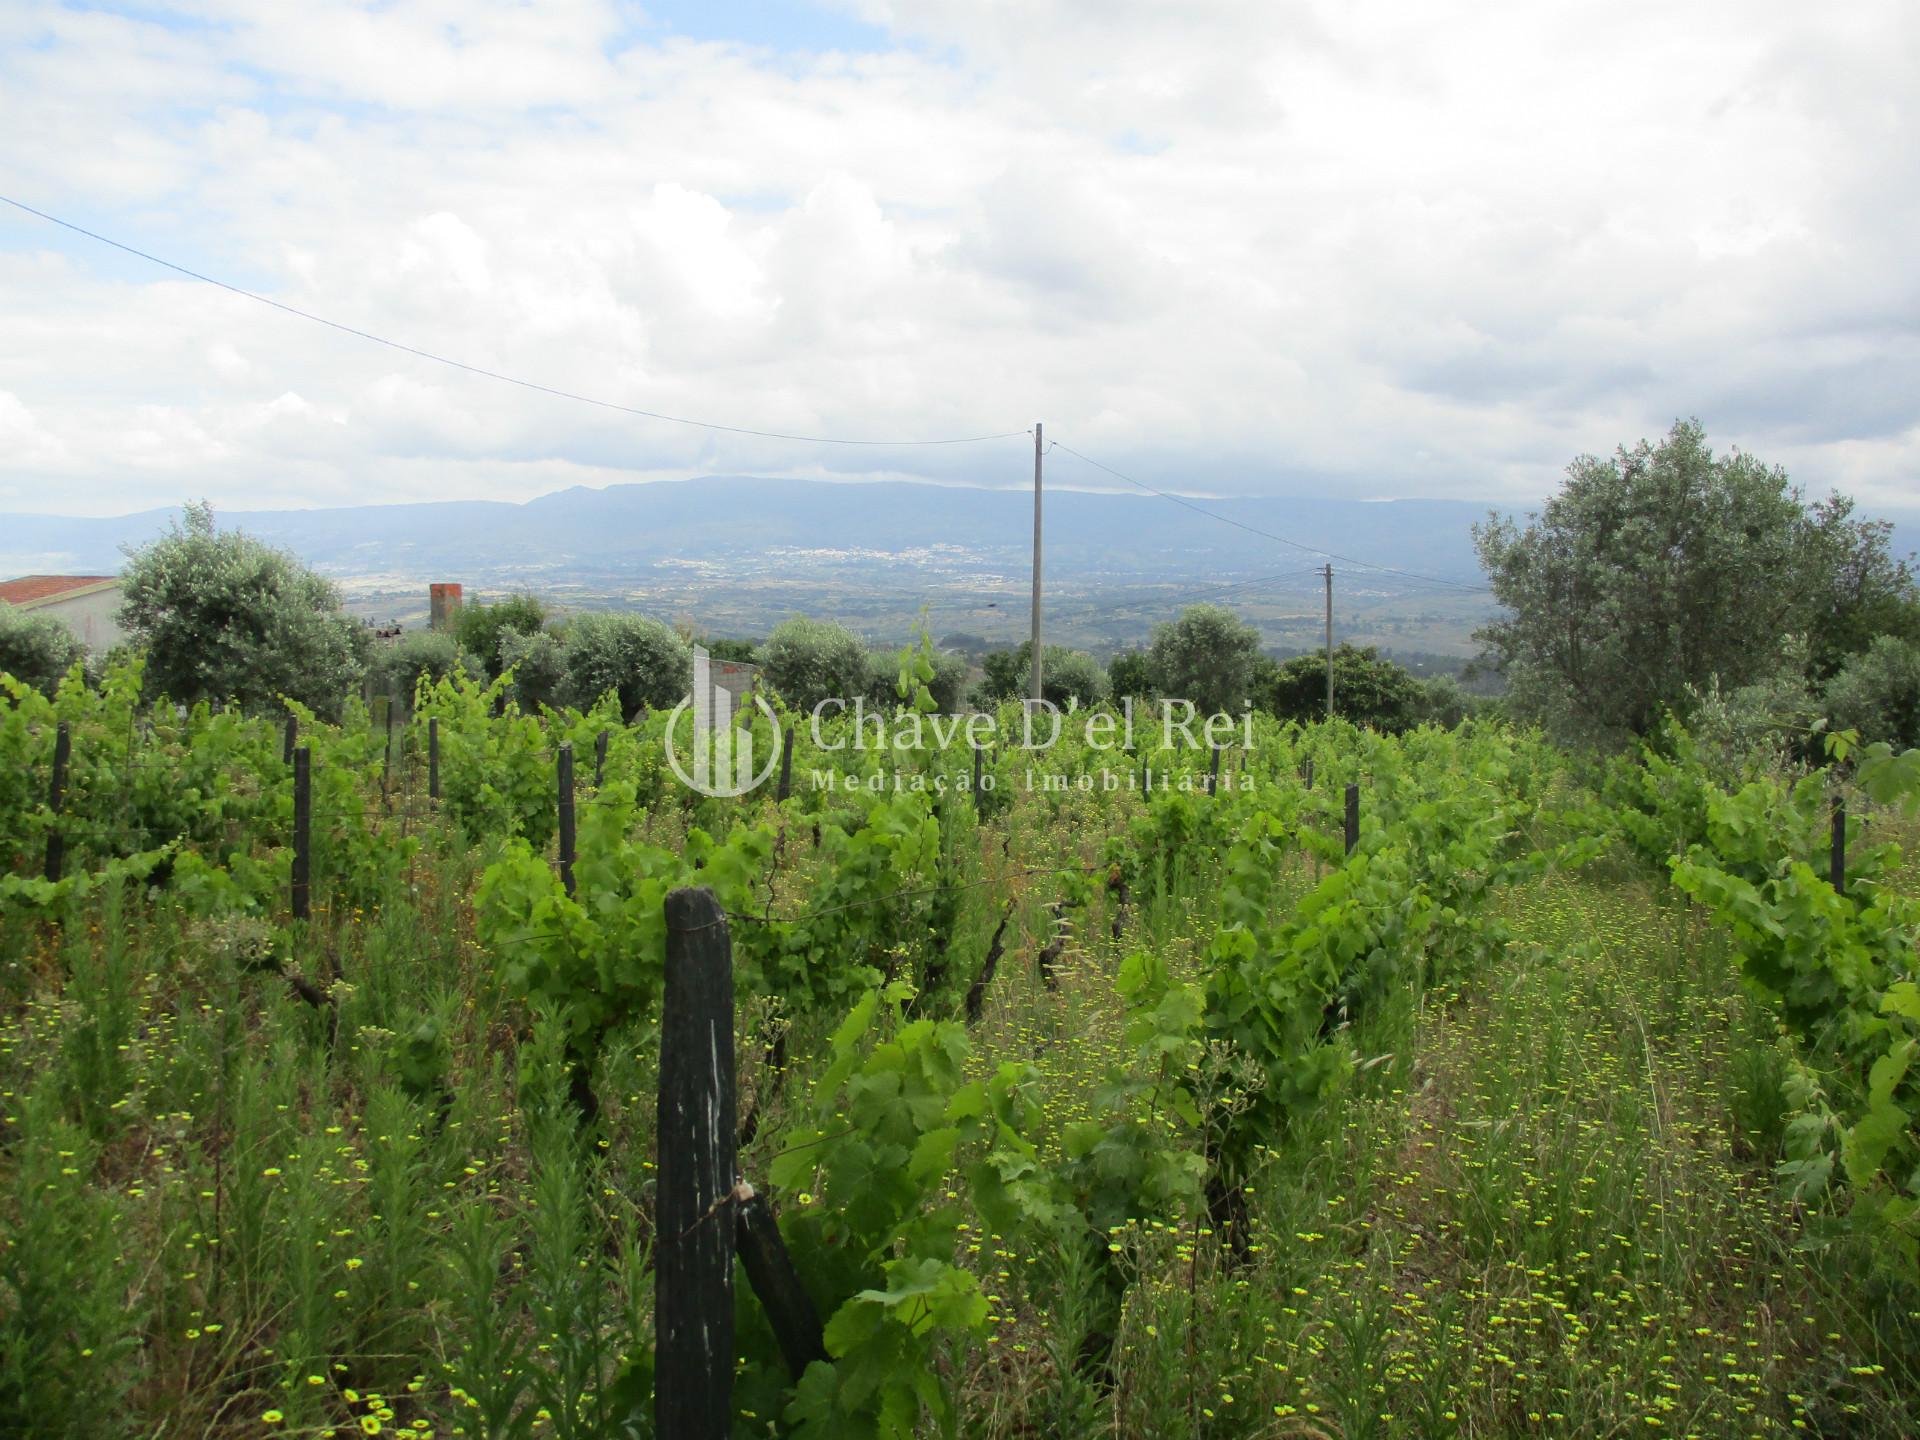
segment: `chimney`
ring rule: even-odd
[[[461,583],[437,582],[430,585],[430,623],[433,630],[444,630],[452,625],[463,602]]]

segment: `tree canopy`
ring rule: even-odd
[[[1427,718],[1430,708],[1428,689],[1400,665],[1380,655],[1375,648],[1342,644],[1334,651],[1334,702],[1336,715],[1368,728],[1389,732],[1405,730]],[[1327,663],[1325,653],[1307,653],[1263,671],[1254,703],[1278,717],[1305,723],[1325,718]]]
[[[1072,704],[1091,705],[1107,696],[1107,678],[1105,670],[1091,654],[1059,645],[1043,645],[1042,698],[1063,711]],[[976,689],[976,699],[989,706],[1010,699],[1027,699],[1031,689],[1031,641],[1025,641],[1013,648],[990,652],[982,658],[983,680]]]
[[[795,616],[775,627],[757,655],[766,683],[793,708],[808,712],[827,699],[852,700],[867,693],[873,673],[865,643],[850,630],[833,622]]]
[[[671,707],[687,696],[692,680],[692,648],[663,622],[631,612],[591,612],[574,616],[567,624],[562,652],[566,676],[564,699],[582,709],[589,707],[609,691],[616,692],[621,714],[630,719],[644,707]],[[524,663],[526,651],[514,650]]]
[[[469,602],[461,606],[453,625],[453,634],[460,649],[476,657],[483,663],[488,678],[496,678],[506,667],[504,652],[510,636],[530,636],[541,631],[549,619],[548,607],[536,597],[523,593],[509,596],[493,604]]]
[[[22,610],[0,601],[0,672],[51,695],[72,666],[86,656],[85,646],[64,623],[54,617]]]
[[[1162,696],[1192,701],[1200,713],[1237,712],[1248,703],[1257,663],[1261,657],[1259,632],[1231,611],[1218,605],[1190,605],[1175,621],[1155,627],[1149,651],[1149,667],[1154,689]]]
[[[1857,520],[1843,497],[1810,505],[1783,471],[1737,451],[1715,457],[1698,421],[1679,422],[1658,446],[1645,440],[1606,459],[1583,455],[1570,465],[1564,487],[1524,526],[1496,515],[1474,529],[1476,547],[1505,615],[1476,634],[1507,678],[1511,709],[1568,739],[1604,740],[1649,734],[1668,711],[1685,717],[1690,690],[1752,685],[1780,668],[1784,636],[1807,634],[1814,666],[1832,672],[1852,647],[1913,605],[1913,576],[1888,554],[1886,526]]]
[[[163,537],[131,550],[123,577],[120,623],[147,651],[145,682],[149,693],[188,703],[202,699],[232,700],[249,707],[277,706],[281,695],[292,697],[322,716],[337,716],[346,697],[358,687],[368,651],[365,629],[340,611],[337,587],[289,554],[239,532],[216,532],[211,506],[191,503]]]

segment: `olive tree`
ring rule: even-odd
[[[1413,675],[1372,648],[1341,644],[1334,652],[1334,707],[1336,716],[1372,729],[1396,733],[1421,723],[1429,714],[1427,691]],[[1308,652],[1263,672],[1256,696],[1256,705],[1283,719],[1308,722],[1326,717],[1327,661],[1324,652]]]
[[[523,710],[532,711],[542,705],[559,706],[568,690],[567,652],[560,638],[547,629],[526,633],[515,630],[501,635],[500,674],[511,672],[514,697]]]
[[[1149,667],[1154,689],[1165,698],[1190,700],[1201,713],[1237,712],[1248,703],[1260,653],[1259,632],[1228,609],[1215,605],[1197,605],[1187,608],[1175,621],[1155,627],[1149,649]]]
[[[1902,749],[1920,746],[1920,644],[1890,634],[1876,638],[1864,652],[1852,658],[1831,681],[1825,693],[1825,707],[1834,728],[1855,730],[1865,742],[1884,741]]]
[[[1108,695],[1107,674],[1096,658],[1086,652],[1054,644],[1043,646],[1042,698],[1062,710],[1072,704],[1093,705]],[[983,681],[976,687],[975,699],[988,707],[1010,699],[1027,699],[1031,692],[1031,641],[1010,649],[992,652],[983,657]]]
[[[0,602],[0,672],[51,695],[74,664],[86,658],[85,644],[64,624],[54,617],[21,610]]]
[[[131,550],[122,581],[121,626],[147,651],[145,681],[148,692],[188,703],[205,698],[234,700],[247,707],[268,708],[287,695],[325,717],[337,716],[344,701],[359,685],[370,646],[363,627],[340,611],[338,588],[288,553],[237,531],[217,532],[210,504],[190,504],[165,535]]]
[[[777,625],[757,654],[764,681],[793,708],[808,712],[827,699],[851,700],[868,694],[874,673],[865,644],[851,631],[837,623],[796,616]]]
[[[504,652],[512,637],[533,635],[542,631],[549,617],[546,605],[531,594],[516,594],[491,604],[469,602],[461,607],[451,630],[461,649],[482,661],[487,679],[497,678],[506,668]]]
[[[567,702],[586,710],[609,692],[616,692],[622,715],[631,717],[644,707],[670,707],[686,697],[692,680],[692,648],[668,626],[649,617],[623,612],[592,612],[576,616],[568,622],[563,643]]]
[[[1808,505],[1783,471],[1738,451],[1715,457],[1697,420],[1677,423],[1661,443],[1619,449],[1610,460],[1584,455],[1570,464],[1563,488],[1524,526],[1496,515],[1474,529],[1475,544],[1504,615],[1476,633],[1492,662],[1506,675],[1513,713],[1545,724],[1567,739],[1615,740],[1651,732],[1669,710],[1685,717],[1690,692],[1747,686],[1774,672],[1783,634],[1865,634],[1880,619],[1911,609],[1913,577],[1888,555],[1886,527],[1855,520],[1844,499]]]
[[[445,631],[415,630],[407,632],[390,645],[377,646],[372,653],[368,667],[376,692],[396,697],[404,703],[410,704],[421,676],[435,682],[462,668],[469,676],[480,678],[486,674],[486,667],[480,657],[463,649],[453,634]]]

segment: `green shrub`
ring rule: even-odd
[[[1864,742],[1884,741],[1900,749],[1920,746],[1920,643],[1884,634],[1873,641],[1867,650],[1846,663],[1826,689],[1826,707],[1834,728],[1856,730]]]
[[[632,717],[643,707],[670,707],[686,696],[691,685],[692,663],[691,648],[667,626],[649,617],[623,612],[596,612],[578,615],[568,622],[563,644],[568,702],[584,710],[610,691],[616,693],[622,715]]]
[[[74,664],[86,658],[85,646],[64,624],[54,617],[20,610],[0,602],[0,671],[51,695],[61,679]]]
[[[868,693],[873,674],[865,645],[847,628],[836,623],[795,616],[775,628],[758,655],[765,682],[793,708],[807,712],[827,699],[849,700]]]

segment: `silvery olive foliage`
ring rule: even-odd
[[[75,662],[85,659],[85,647],[67,626],[54,618],[0,603],[0,671],[50,695]]]
[[[345,698],[358,690],[371,647],[362,625],[340,611],[338,588],[288,553],[237,531],[217,532],[210,504],[192,503],[164,536],[128,551],[120,623],[147,652],[145,679],[148,694],[187,703],[203,699],[236,703],[248,709],[271,708],[288,696],[325,718],[339,715]]]

